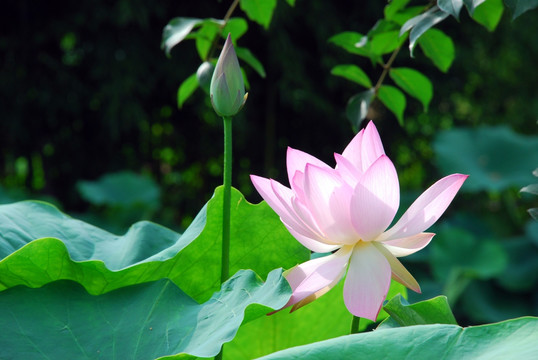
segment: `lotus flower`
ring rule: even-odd
[[[210,87],[210,96],[213,107],[217,114],[221,116],[232,116],[238,113],[243,106],[248,95],[245,91],[244,81],[237,57],[232,43],[231,36],[228,35],[212,76]]]
[[[436,222],[449,205],[468,175],[455,174],[442,178],[425,191],[410,207],[393,227],[387,230],[399,207],[399,183],[394,165],[384,152],[383,146],[374,123],[370,122],[367,127],[358,133],[341,154],[335,154],[336,167],[333,168],[309,154],[288,147],[287,154],[287,169],[291,189],[274,180],[251,175],[251,180],[260,194],[278,215],[291,234],[302,244],[313,252],[332,254],[308,261],[293,268],[285,276],[294,292],[285,307],[293,305],[292,311],[309,303],[327,292],[347,273],[344,285],[344,299],[347,309],[354,315],[375,321],[388,292],[391,278],[417,292],[421,292],[417,282],[397,258],[409,255],[425,247],[435,234],[422,232]]]

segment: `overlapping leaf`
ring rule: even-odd
[[[0,290],[19,285],[38,287],[53,281],[63,279],[79,282],[92,294],[99,294],[121,287],[165,278],[169,278],[184,291],[199,301],[206,301],[220,286],[220,265],[222,210],[222,189],[218,188],[214,196],[202,210],[185,233],[181,235],[158,225],[147,222],[136,223],[124,236],[117,236],[61,213],[51,205],[37,202],[23,202],[0,206]],[[308,259],[309,252],[289,234],[276,215],[265,203],[252,205],[235,189],[232,193],[232,210],[230,268],[231,273],[247,268],[252,269],[264,278],[271,270],[280,267],[289,268]]]
[[[145,359],[149,360],[168,355],[183,354],[180,359],[215,356],[220,350],[222,344],[233,339],[241,323],[284,305],[289,298],[291,291],[280,270],[271,271],[264,284],[251,270],[242,270],[225,283],[220,291],[204,304],[198,304],[168,280],[164,280],[122,288],[100,296],[91,296],[78,284],[68,281],[53,282],[38,289],[15,287],[0,293],[0,326],[3,330],[0,339],[0,359]]]
[[[307,355],[309,360],[342,359],[351,359],[356,358],[358,353],[362,359],[392,359],[405,354],[405,358],[414,359],[437,359],[441,353],[444,359],[524,359],[534,357],[538,349],[538,344],[535,340],[538,329],[538,318],[532,317],[526,317],[498,323],[480,326],[463,328],[456,325],[422,325],[381,330],[360,334],[344,336],[329,340],[285,350],[260,358],[260,360],[295,359],[304,359]]]

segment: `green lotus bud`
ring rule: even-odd
[[[221,116],[232,116],[238,113],[243,106],[246,100],[248,94],[245,93],[244,81],[237,57],[229,34],[221,53],[211,80],[210,93],[211,100],[214,110]]]

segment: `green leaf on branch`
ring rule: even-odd
[[[457,19],[459,19],[459,15],[462,7],[463,5],[463,0],[437,0],[437,4],[440,9],[445,12],[448,13]]]
[[[346,116],[350,122],[354,131],[358,132],[359,129],[362,122],[367,116],[368,111],[370,104],[373,99],[375,95],[374,89],[373,88],[357,94],[350,98],[346,107]]]
[[[474,12],[475,9],[486,0],[463,0],[463,1],[467,8],[470,15],[472,16]]]
[[[387,20],[393,20],[394,16],[399,12],[404,9],[406,5],[411,1],[409,0],[393,0],[386,5],[384,9],[384,15]]]
[[[531,10],[537,7],[538,7],[538,0],[504,0],[506,4],[510,9],[512,12],[512,17],[513,21],[515,19],[527,11]]]
[[[264,68],[261,62],[253,55],[249,49],[240,47],[236,47],[235,50],[238,57],[239,58],[244,61],[252,67],[262,78],[266,78],[266,73]]]
[[[352,359],[357,358],[357,354],[367,354],[367,359],[390,359],[395,358],[395,354],[404,354],[405,358],[430,359],[438,359],[441,353],[444,359],[529,359],[534,357],[538,351],[538,344],[535,340],[538,329],[538,318],[532,317],[524,317],[498,323],[464,328],[454,325],[443,324],[421,325],[381,330],[344,336],[303,346],[295,347],[260,358],[259,360],[296,359],[302,359],[307,357],[311,359],[334,359],[336,353],[338,359]]]
[[[452,324],[457,325],[456,321],[445,296],[438,296],[432,299],[427,300],[412,304],[408,304],[399,294],[387,302],[383,308],[390,316],[381,323],[377,329],[381,329],[391,327],[397,327],[432,324]]]
[[[313,302],[291,313],[287,308],[269,316],[261,317],[241,327],[233,341],[225,345],[223,353],[225,360],[246,359],[252,359],[288,348],[307,344],[349,334],[352,320],[352,316],[344,305],[343,292],[344,281],[340,281],[334,288]],[[404,286],[392,280],[388,295],[389,299],[398,294],[403,294],[404,298],[407,297],[407,291]],[[360,319],[360,330],[363,331],[374,323],[367,319]],[[389,316],[382,308],[378,318],[379,322]],[[338,356],[337,360],[346,358]],[[334,356],[327,359],[335,359]]]
[[[178,88],[177,97],[178,108],[181,109],[186,100],[191,96],[198,87],[198,82],[196,73],[194,73],[185,80],[182,83]]]
[[[392,68],[389,74],[393,81],[402,89],[411,96],[417,98],[423,105],[425,113],[428,109],[429,104],[433,96],[433,87],[429,79],[421,73],[416,70],[409,68]]]
[[[427,31],[418,39],[418,43],[425,55],[432,60],[435,66],[444,72],[447,72],[451,65],[455,57],[455,48],[452,39],[441,31],[433,28]]]
[[[355,65],[349,64],[344,65],[337,65],[331,69],[331,74],[333,75],[342,77],[354,82],[367,88],[371,88],[372,84],[369,78],[366,74],[362,69]]]
[[[377,96],[382,103],[395,115],[398,120],[399,124],[403,126],[403,116],[406,105],[406,101],[405,96],[400,90],[395,87],[388,85],[382,85],[378,91]]]
[[[250,20],[254,21],[261,25],[267,30],[272,18],[273,13],[275,9],[277,2],[276,0],[240,0],[240,8],[246,13]]]
[[[200,57],[204,61],[206,61],[210,50],[212,46],[220,31],[220,27],[222,23],[212,19],[208,19],[204,21],[195,35],[195,40],[196,48]]]
[[[248,28],[248,24],[245,19],[236,17],[237,18],[232,18],[228,20],[221,33],[222,38],[226,38],[229,32],[231,34],[232,40],[235,47],[237,40],[247,32]]]
[[[449,16],[449,14],[443,11],[436,7],[433,7],[424,13],[408,20],[402,27],[400,31],[400,35],[401,35],[410,30],[409,41],[410,42],[409,46],[411,57],[413,57],[413,52],[416,41],[429,29]]]
[[[71,280],[81,283],[90,294],[100,294],[118,288],[164,278],[168,278],[197,301],[204,301],[220,288],[220,270],[222,215],[222,188],[218,187],[212,198],[182,235],[158,225],[147,222],[136,223],[124,236],[117,236],[61,213],[53,206],[38,202],[22,202],[0,206],[0,233],[3,240],[0,244],[0,290],[20,285],[39,287],[56,280]],[[276,214],[265,202],[255,205],[248,203],[237,190],[232,189],[232,206],[230,274],[242,269],[251,269],[264,278],[271,270],[279,267],[290,268],[309,259],[309,251],[291,236]]]
[[[501,0],[487,0],[476,8],[472,16],[473,20],[474,20],[485,27],[490,31],[494,31],[501,19],[504,10],[504,6]]]
[[[291,293],[288,283],[282,276],[282,271],[278,269],[270,273],[265,284],[251,270],[241,270],[223,285],[221,290],[204,304],[198,304],[170,281],[165,279],[155,282],[127,287],[99,296],[90,295],[78,284],[68,281],[58,281],[37,289],[18,287],[0,293],[0,325],[3,330],[0,339],[0,357],[8,359],[24,358],[29,359],[93,359],[97,358],[138,359],[152,359],[163,356],[183,354],[182,358],[211,357],[218,354],[223,343],[232,340],[243,321],[249,321],[285,305]]]
[[[344,32],[334,35],[328,41],[338,46],[343,48],[350,53],[362,56],[371,58],[375,57],[373,53],[370,48],[370,44],[368,41],[368,37],[356,32]],[[379,56],[376,57],[379,58]]]
[[[195,18],[178,17],[173,19],[167,24],[163,30],[161,48],[164,49],[167,56],[170,56],[170,52],[172,48],[183,40],[192,30],[196,26],[200,24],[204,21],[203,19]]]
[[[400,46],[401,46],[406,39],[406,35],[400,37],[398,29],[393,31],[389,31],[378,34],[372,37],[370,41],[370,45],[371,51],[377,55],[381,55],[391,53]]]

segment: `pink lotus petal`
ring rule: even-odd
[[[344,244],[354,244],[358,239],[353,227],[350,216],[350,202],[352,190],[338,175],[334,169],[324,169],[308,163],[305,170],[305,204],[308,209],[319,226],[328,239],[337,243]]]
[[[392,278],[400,283],[405,286],[414,291],[419,293],[421,292],[420,287],[418,283],[414,278],[395,256],[391,254],[389,250],[384,247],[382,243],[373,242],[379,252],[381,252],[385,257],[390,265],[392,273]]]
[[[356,183],[357,183],[362,174],[362,171],[354,166],[353,163],[343,156],[336,153],[334,154],[337,165],[336,170],[342,179],[349,185],[354,188]]]
[[[332,282],[327,286],[319,290],[300,301],[294,304],[290,312],[291,313],[321,297],[321,296],[325,294],[330,290],[340,281],[344,274],[346,270],[345,266],[342,270],[341,274],[338,275],[333,282]]]
[[[331,252],[339,248],[342,245],[330,245],[324,242],[319,241],[306,236],[298,232],[295,227],[289,225],[283,222],[286,227],[292,236],[304,246],[310,250],[314,252],[320,253],[324,253]]]
[[[342,153],[342,156],[352,163],[354,167],[358,169],[362,175],[363,170],[361,153],[362,149],[362,144],[364,133],[364,129],[362,129],[350,142],[346,147]]]
[[[329,286],[336,284],[343,275],[345,271],[353,247],[349,246],[345,246],[333,254],[324,257],[311,260],[297,266],[289,271],[285,276],[291,287],[293,292],[291,297],[285,307],[295,304],[308,297]]]
[[[348,145],[342,154],[347,159],[362,173],[366,171],[380,156],[385,154],[381,140],[374,123],[371,120],[367,125],[365,129],[361,130],[352,140]]]
[[[296,190],[294,186],[298,185],[294,183],[293,179],[297,171],[298,172],[304,173],[307,164],[312,164],[317,166],[321,168],[330,168],[330,166],[324,163],[324,162],[305,152],[288,147],[287,152],[287,157],[286,161],[287,165],[288,178],[292,189]]]
[[[383,241],[413,236],[424,231],[437,221],[437,220],[445,211],[468,176],[460,174],[452,174],[441,179],[426,190],[409,208],[395,225],[378,238],[379,241]]]
[[[385,230],[390,225],[399,206],[399,186],[397,174],[393,164],[386,155],[382,155],[363,175],[356,186],[351,201],[351,215],[353,224],[357,232],[362,240],[367,241],[373,240]]]
[[[268,204],[280,217],[286,223],[302,233],[306,236],[315,238],[315,234],[309,231],[307,227],[303,225],[291,208],[291,204],[287,204],[281,195],[274,189],[280,189],[282,194],[288,194],[287,201],[289,201],[291,190],[285,187],[279,183],[273,180],[251,175],[251,180],[255,187],[262,197]]]
[[[385,248],[389,250],[394,256],[399,257],[407,256],[416,252],[427,246],[435,234],[433,233],[419,233],[419,234],[409,237],[386,241],[382,242]]]
[[[286,212],[286,217],[281,217],[283,221],[294,227],[299,231],[305,236],[321,241],[323,238],[318,228],[309,224],[304,222],[296,213],[292,204],[294,200],[294,195],[293,191],[277,182],[271,179],[271,188],[273,191],[273,193],[276,197],[281,203]]]
[[[391,268],[386,258],[370,243],[362,243],[355,246],[350,262],[344,286],[344,301],[348,310],[355,316],[362,317],[375,321],[380,310],[389,288],[391,279]]]
[[[367,125],[365,129],[362,143],[361,154],[363,171],[365,171],[381,156],[385,154],[383,146],[378,132],[372,120]]]

